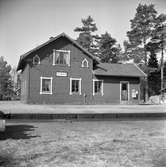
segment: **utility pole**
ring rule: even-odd
[[[163,99],[164,93],[163,91],[164,87],[164,79],[163,81],[164,77],[163,70],[164,70],[164,66],[162,65],[164,65],[163,61],[164,55],[164,35],[162,31],[161,38],[161,95]]]

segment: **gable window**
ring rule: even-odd
[[[53,65],[57,65],[55,64],[60,65],[66,65],[70,66],[70,51],[68,50],[53,50]]]
[[[81,67],[89,67],[89,65],[87,59],[85,58],[82,62]]]
[[[74,94],[78,94],[81,95],[81,78],[70,78],[70,95]]]
[[[40,64],[40,57],[37,55],[36,54],[33,58],[33,64],[35,65]]]
[[[99,80],[95,79],[93,81],[93,95],[97,95],[98,94],[103,96],[103,80]]]
[[[52,79],[54,78],[50,77],[40,77],[40,94],[52,94]]]

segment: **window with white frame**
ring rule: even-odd
[[[78,94],[81,95],[81,78],[70,78],[70,95],[74,94]]]
[[[52,79],[54,78],[50,77],[40,77],[40,94],[52,94]]]
[[[93,95],[95,95],[99,94],[103,95],[103,80],[98,80],[94,79],[93,82]]]
[[[70,51],[68,50],[53,50],[53,65],[57,65],[55,64],[60,65],[66,65],[70,66]]]
[[[87,59],[85,58],[82,62],[81,67],[89,67],[89,65]]]
[[[40,57],[37,55],[36,54],[33,58],[33,64],[35,65],[40,64]]]

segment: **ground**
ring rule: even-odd
[[[138,113],[142,112],[141,113],[147,112],[146,113],[166,112],[166,104],[164,105],[47,105],[41,104],[43,105],[31,104],[24,104],[19,101],[0,101],[0,111],[2,111],[5,113]]]
[[[115,120],[109,121],[84,121],[44,120],[33,121],[27,120],[7,120],[6,132],[0,132],[0,167],[79,167],[162,167],[166,166],[166,120],[133,120],[119,121]],[[0,102],[0,111],[7,113],[90,113],[109,113],[107,112],[116,113],[122,112],[125,113],[134,113],[143,112],[148,113],[157,112],[162,113],[166,111],[166,105],[29,105],[18,102]]]
[[[131,121],[86,121],[77,122],[65,121],[57,122],[53,121],[47,122],[28,122],[30,121],[18,122],[7,122],[7,127],[6,132],[0,134],[0,166],[5,167],[88,167],[162,167],[166,166],[166,120],[145,120],[143,121],[139,120]]]

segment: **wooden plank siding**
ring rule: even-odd
[[[18,69],[22,68],[21,78],[22,82],[21,87],[22,88],[21,95],[21,100],[26,103],[47,104],[100,104],[113,103],[120,104],[120,81],[129,81],[129,103],[139,103],[140,99],[140,81],[139,76],[135,77],[121,76],[109,76],[107,70],[107,75],[99,75],[95,74],[94,69],[94,59],[86,53],[84,49],[80,49],[75,43],[71,42],[71,40],[64,36],[62,36],[39,48],[30,53],[20,60]],[[70,50],[70,66],[66,65],[53,65],[53,50]],[[52,94],[40,94],[40,77],[52,77]],[[70,78],[77,78],[81,79],[81,94],[70,94]],[[103,81],[103,95],[100,94],[96,95],[93,94],[93,79],[98,79]],[[37,54],[40,58],[40,64],[34,66],[32,62],[34,56],[36,56]],[[133,89],[139,91],[139,97],[137,100],[133,99],[131,93]],[[88,62],[88,67],[82,67],[82,62],[85,58]],[[57,72],[65,74],[67,76],[56,76]],[[102,68],[98,71],[101,73]],[[142,75],[139,70],[139,75]],[[107,67],[109,66],[107,63]],[[136,70],[138,70],[135,66]]]

